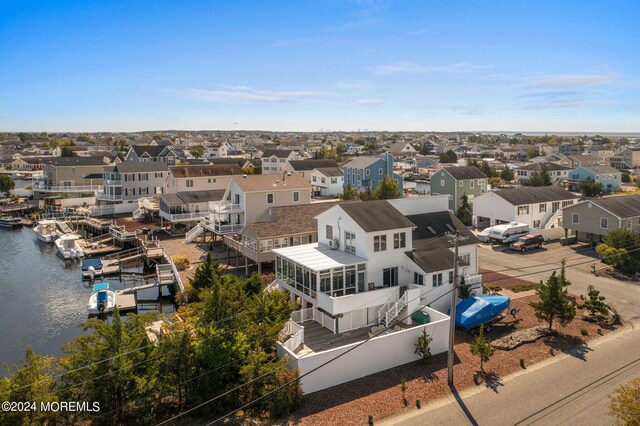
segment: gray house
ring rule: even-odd
[[[160,194],[164,192],[163,188],[169,176],[169,169],[167,164],[163,162],[123,162],[115,165],[104,167],[103,174],[103,191],[97,197],[101,204],[115,204],[136,203],[139,198],[152,196],[156,194]]]
[[[625,195],[605,198],[587,200],[563,209],[563,227],[567,236],[570,230],[576,233],[578,241],[598,242],[613,229],[623,228],[628,229],[636,233],[640,233],[640,195]]]
[[[486,193],[488,186],[488,178],[481,170],[474,166],[466,166],[462,167],[446,167],[439,170],[431,176],[431,194],[436,195],[445,194],[449,195],[449,210],[457,211],[461,203],[462,196],[466,194],[471,205],[475,197]]]

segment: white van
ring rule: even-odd
[[[520,237],[531,233],[532,229],[527,224],[514,222],[511,222],[507,224],[496,225],[492,227],[489,233],[489,240],[493,243],[508,244],[515,241]]]

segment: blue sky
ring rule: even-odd
[[[640,132],[640,57],[638,53],[640,2],[630,1],[340,1],[336,0],[310,1],[89,1],[58,1],[0,0],[0,131],[128,131],[162,129],[360,130],[480,130],[614,132]]]

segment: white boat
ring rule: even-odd
[[[2,215],[1,217],[0,215],[0,227],[7,228],[17,228],[22,226],[22,222],[20,218]]]
[[[90,297],[87,309],[89,314],[103,314],[112,311],[116,302],[116,296],[115,292],[109,289],[109,284],[104,282],[94,284],[93,288],[93,292]]]
[[[37,224],[33,229],[38,239],[39,240],[46,243],[51,243],[55,241],[61,234],[58,230],[55,220],[40,220]]]
[[[82,278],[87,279],[93,280],[96,276],[103,276],[103,264],[101,260],[102,259],[89,257],[82,260],[81,264]]]
[[[71,259],[80,258],[84,256],[84,252],[78,243],[81,241],[81,237],[77,235],[73,234],[62,234],[55,242],[55,243],[60,253],[64,259]]]
[[[23,175],[19,172],[13,172],[10,177],[15,180],[18,179],[22,179],[23,177]]]

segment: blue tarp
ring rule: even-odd
[[[472,329],[477,327],[496,318],[500,313],[509,307],[511,299],[507,296],[484,296],[482,297],[470,297],[459,302],[456,307],[456,326],[465,329]]]
[[[108,294],[105,292],[107,291],[101,291],[97,293],[97,301],[100,302],[102,301],[105,302],[108,300]]]
[[[82,260],[82,262],[81,267],[83,271],[88,271],[89,266],[93,266],[95,270],[96,269],[102,269],[102,264],[101,259],[97,258],[86,258]]]

